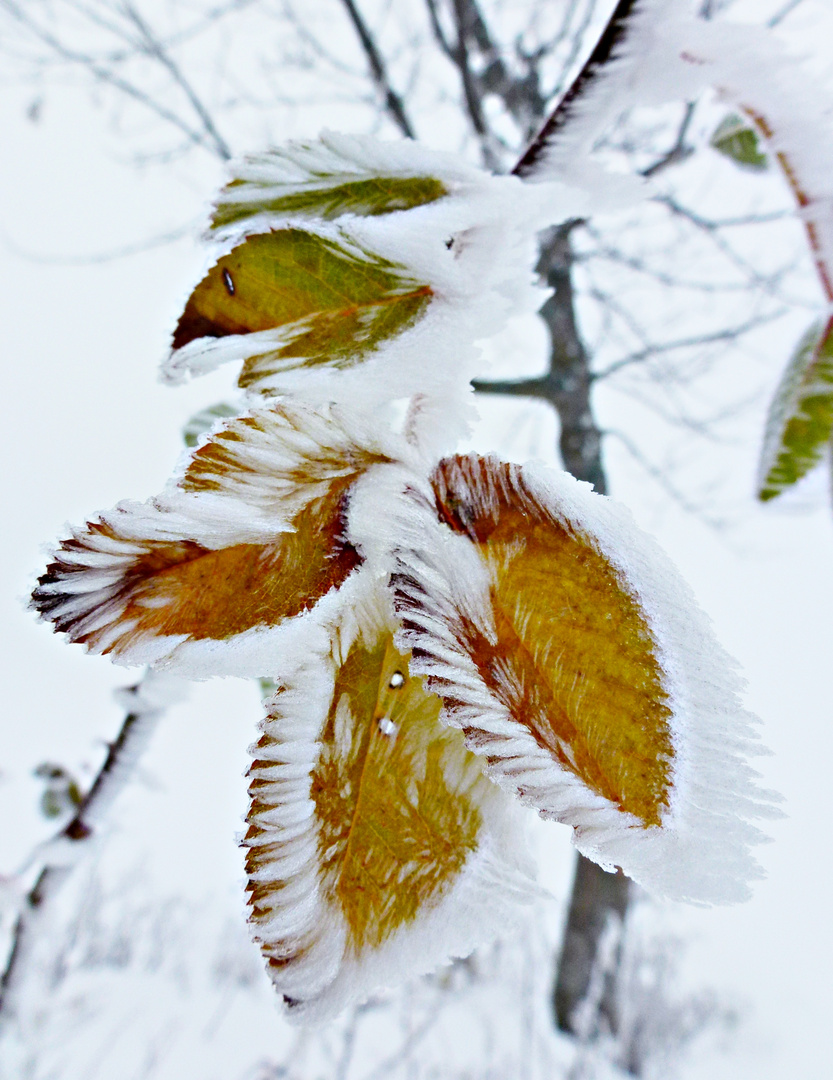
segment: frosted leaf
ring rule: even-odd
[[[249,231],[260,231],[288,218],[309,217],[328,220],[346,215],[377,216],[415,208],[442,198],[461,176],[460,166],[450,169],[451,157],[424,153],[420,159],[412,153],[392,150],[380,155],[376,140],[324,133],[317,142],[294,142],[261,154],[251,155],[232,165],[232,180],[221,190],[211,217],[211,229],[218,232],[242,226]],[[434,170],[445,175],[444,180],[432,174]]]
[[[432,153],[413,143],[389,143],[327,134],[319,144],[296,144],[250,159],[235,168],[238,183],[227,188],[222,200],[264,191],[312,190],[324,174],[335,182],[349,174],[384,189],[389,180],[430,179],[443,187],[442,196],[424,200],[411,190],[408,207],[389,212],[342,212],[356,191],[334,206],[314,200],[301,213],[265,210],[220,230],[224,239],[219,260],[193,292],[173,337],[173,352],[163,365],[163,378],[174,383],[232,361],[242,365],[241,385],[266,395],[291,393],[316,405],[328,400],[364,410],[416,395],[433,402],[449,446],[465,431],[466,396],[479,359],[478,342],[499,330],[509,315],[538,309],[546,295],[535,279],[536,233],[549,224],[592,210],[587,197],[557,183],[528,186],[516,177],[493,177],[449,155]]]
[[[379,587],[366,593],[334,626],[332,637],[296,660],[295,671],[284,676],[269,709],[249,772],[251,802],[246,839],[250,920],[273,982],[298,1019],[324,1019],[379,987],[394,985],[469,951],[506,929],[520,900],[533,896],[511,802],[483,774],[479,760],[466,749],[461,734],[439,723],[440,700],[409,672],[408,657],[393,646],[394,621],[386,592]]]
[[[749,881],[761,873],[747,849],[761,837],[747,820],[768,811],[767,797],[751,783],[746,758],[757,750],[750,719],[738,702],[739,682],[692,596],[666,558],[620,507],[564,474],[472,456],[441,461],[427,489],[410,488],[390,528],[399,541],[399,570],[394,579],[396,607],[405,627],[396,640],[415,654],[412,667],[445,702],[444,719],[464,732],[468,746],[483,757],[492,778],[544,815],[573,826],[576,847],[603,866],[617,866],[647,888],[670,897],[698,901],[734,901],[746,897]]]
[[[759,469],[758,496],[763,502],[779,495],[822,461],[833,432],[833,324],[821,321],[812,326],[801,339],[777,389],[769,410]]]
[[[192,293],[173,336],[173,349],[179,352],[198,340],[257,334],[269,351],[246,357],[239,381],[240,387],[257,389],[270,386],[274,376],[286,370],[324,365],[342,368],[360,364],[389,338],[403,332],[423,315],[432,295],[429,286],[408,276],[406,268],[351,245],[345,238],[331,239],[294,227],[251,236],[218,261]]]
[[[344,586],[362,559],[345,535],[345,500],[358,479],[405,448],[398,440],[377,433],[366,419],[348,420],[333,409],[319,412],[284,403],[229,421],[192,455],[182,476],[161,495],[145,503],[122,503],[64,539],[33,594],[33,607],[71,640],[127,663],[175,663],[191,674],[269,674],[275,647],[271,635],[287,620],[308,611],[331,593]]]

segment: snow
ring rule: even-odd
[[[797,520],[748,509],[746,526],[727,543],[667,505],[658,512],[641,475],[635,481],[611,443],[614,478],[643,521],[661,517],[664,537],[750,676],[753,707],[766,719],[776,757],[763,763],[771,782],[790,795],[790,821],[775,823],[778,842],[763,853],[771,877],[744,908],[669,916],[698,937],[691,982],[724,985],[748,1013],[737,1041],[689,1064],[674,1062],[688,1077],[751,1078],[826,1075],[829,1001],[828,865],[818,855],[826,847],[829,691],[826,685],[830,530],[826,506]],[[245,763],[235,757],[252,733],[258,709],[251,687],[216,681],[198,688],[189,717],[159,731],[151,762],[116,819],[119,835],[101,858],[118,864],[127,848],[157,879],[109,876],[110,902],[138,941],[146,931],[131,905],[194,888],[211,912],[203,921],[190,909],[181,935],[170,940],[167,961],[144,978],[136,966],[101,963],[91,974],[72,968],[30,1046],[43,1048],[49,1075],[131,1077],[147,1065],[159,1076],[251,1077],[262,1073],[247,1062],[277,1060],[283,1038],[264,985],[251,992],[212,983],[208,942],[227,941],[242,918],[239,903],[229,902],[231,925],[219,917],[240,862],[230,840]],[[183,417],[228,390],[220,371],[167,397],[150,384],[148,357],[161,351],[174,295],[201,259],[180,246],[124,262],[62,270],[10,257],[4,295],[11,311],[9,385],[9,483],[14,498],[16,527],[6,533],[8,573],[20,598],[38,562],[37,544],[57,531],[56,515],[77,518],[92,505],[108,505],[126,491],[156,490],[169,469]],[[113,165],[89,131],[79,120],[81,103],[68,91],[43,130],[9,122],[9,145],[24,147],[7,179],[16,216],[3,224],[41,252],[93,252],[168,225],[166,214],[190,216],[194,196],[148,172],[133,180]],[[28,769],[47,754],[84,766],[112,731],[108,688],[125,678],[98,660],[77,656],[30,622],[15,598],[4,618],[7,706],[2,794],[9,821],[3,870],[15,865],[21,848],[42,829]],[[460,1030],[483,1029],[483,1052],[507,1076],[518,1066],[506,1043],[530,1046],[520,1002],[530,982],[500,978],[459,987],[437,1067],[466,1069],[472,1051],[461,1054]],[[552,951],[555,936],[529,944],[528,964],[541,1010],[549,987],[543,957]],[[563,898],[570,860],[556,841],[545,849]],[[745,469],[733,448],[726,450],[726,469]],[[543,1040],[550,1018],[540,1014],[535,1037]],[[386,1013],[382,1028],[396,1029],[402,1018]],[[293,1057],[301,1070],[315,1050]],[[182,990],[185,967],[193,972],[189,991]],[[558,1063],[566,1072],[572,1059],[563,1049]],[[315,1047],[326,1046],[328,1035],[315,1033]],[[189,783],[180,775],[187,759]]]

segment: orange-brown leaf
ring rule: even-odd
[[[34,607],[74,641],[139,662],[151,662],[186,640],[226,640],[253,628],[271,627],[306,610],[344,581],[360,560],[355,548],[344,539],[346,501],[354,481],[371,467],[391,459],[362,425],[347,428],[333,409],[321,411],[286,403],[229,421],[195,451],[179,484],[146,504],[125,503],[64,540],[33,595]],[[172,639],[170,646],[141,655],[143,644],[157,638]]]
[[[125,656],[145,639],[171,636],[223,640],[253,628],[273,626],[313,606],[329,589],[339,586],[360,561],[355,550],[342,539],[343,523],[341,500],[350,481],[334,484],[328,496],[311,502],[295,517],[295,531],[282,533],[270,544],[241,543],[213,550],[188,538],[177,542],[146,541],[142,552],[126,560],[118,580],[86,605],[76,587],[80,574],[95,574],[94,555],[123,541],[111,523],[89,522],[86,533],[64,542],[33,594],[33,604],[42,615],[53,620],[57,630],[97,651]]]

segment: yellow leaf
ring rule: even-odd
[[[383,601],[375,600],[371,617],[360,613],[363,629],[359,635],[336,634],[335,654],[327,664],[314,657],[273,699],[251,770],[247,867],[252,921],[276,986],[296,1003],[314,1001],[323,993],[338,1007],[340,996],[362,992],[384,970],[381,955],[395,968],[397,947],[433,919],[443,928],[415,963],[421,971],[462,949],[472,933],[482,935],[483,927],[460,927],[456,914],[449,916],[465,867],[476,864],[485,834],[495,847],[495,811],[504,797],[484,775],[478,759],[466,749],[461,734],[438,723],[441,701],[409,673],[409,658],[393,645],[393,624]],[[333,671],[324,699],[316,698],[314,673],[323,667]],[[339,989],[316,987],[312,973],[324,968]],[[475,888],[475,904],[492,903],[490,888],[482,880]]]
[[[662,807],[667,806],[672,747],[668,721],[670,711],[650,626],[627,584],[587,536],[564,525],[520,488],[520,498],[512,495],[515,468],[489,459],[461,458],[442,461],[431,480],[444,523],[472,540],[488,570],[495,635],[493,641],[474,623],[463,619],[462,641],[486,687],[563,768],[575,774],[587,787],[648,825],[659,824]]]
[[[772,796],[757,789],[745,759],[756,752],[755,736],[737,698],[738,681],[686,586],[655,544],[635,527],[625,511],[565,474],[470,455],[441,460],[426,486],[407,489],[387,528],[397,538],[399,567],[393,579],[396,610],[404,624],[397,645],[413,649],[415,670],[444,701],[442,720],[463,730],[468,747],[483,757],[490,777],[543,815],[571,825],[579,850],[607,867],[618,866],[646,887],[674,898],[719,901],[746,898],[748,881],[761,873],[748,848],[761,837],[747,819],[769,815]]]

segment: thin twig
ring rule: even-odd
[[[641,363],[655,355],[722,342],[732,341],[752,331],[781,318],[787,313],[787,309],[782,309],[765,316],[759,316],[734,327],[725,328],[712,333],[682,338],[669,342],[653,344],[612,363],[602,370],[592,373],[591,377],[595,382],[609,377],[626,367]]]
[[[499,155],[495,151],[493,138],[485,118],[481,90],[471,68],[469,58],[467,12],[466,0],[453,0],[457,40],[452,56],[460,76],[465,104],[473,128],[479,139],[484,161],[488,168],[498,171],[500,165]]]
[[[790,0],[783,8],[769,19],[766,25],[770,28],[774,28],[778,25],[801,4],[804,0]]]
[[[654,465],[625,433],[617,429],[607,429],[604,434],[619,440],[627,451],[659,487],[664,491],[687,513],[696,518],[716,531],[724,529],[726,525],[726,519],[705,514],[703,507],[693,502],[678,488],[668,478],[667,471]]]
[[[148,25],[131,3],[125,3],[124,8],[125,14],[135,25],[141,35],[147,55],[154,57],[169,73],[176,84],[180,87],[197,115],[218,156],[224,160],[229,160],[232,155],[231,149],[218,130],[210,113],[176,63],[165,50],[159,40],[153,33]]]
[[[666,196],[658,196],[653,201],[665,206],[674,214],[689,221],[708,236],[710,240],[729,261],[747,277],[748,285],[760,288],[774,296],[782,273],[770,276],[761,275],[755,266],[737,252],[720,234],[719,229],[670,197]]]
[[[433,34],[441,50],[449,60],[455,61],[454,50],[454,46],[446,36],[439,19],[439,15],[436,0],[426,0],[426,5]]]
[[[582,49],[585,35],[594,16],[596,4],[595,0],[590,0],[585,9],[581,23],[573,33],[571,47],[549,97],[550,99],[561,98],[566,88],[566,80],[577,61]],[[553,49],[561,44],[568,34],[577,3],[573,3],[566,13],[563,23],[553,42]]]
[[[472,386],[476,392],[491,394],[539,398],[552,404],[552,388],[550,380],[545,376],[539,378],[516,380],[472,380]]]
[[[15,0],[0,0],[0,7],[64,61],[84,67],[98,81],[115,89],[137,102],[185,134],[189,142],[216,154],[217,147],[208,142],[204,133],[193,128],[189,123],[133,84],[100,63],[94,56],[68,48],[54,35],[34,21]]]
[[[478,77],[483,92],[495,94],[502,100],[508,112],[521,127],[525,135],[532,126],[538,124],[545,108],[546,102],[540,91],[537,62],[531,57],[527,57],[518,49],[518,55],[526,63],[527,73],[523,78],[515,76],[504,61],[494,41],[489,27],[476,0],[458,0],[467,35],[480,54],[485,65]]]
[[[18,257],[34,263],[44,265],[73,266],[96,265],[135,255],[176,242],[186,237],[195,235],[203,220],[202,214],[199,218],[177,228],[141,241],[89,255],[73,256],[42,255],[21,247],[4,232],[0,230],[0,239],[4,245]]]
[[[677,214],[686,218],[699,227],[708,231],[714,231],[727,228],[766,224],[778,221],[795,218],[795,211],[788,209],[722,218],[706,218],[689,208],[684,206],[671,196],[665,195],[653,196],[653,201],[666,205]]]
[[[696,102],[689,102],[686,106],[682,120],[674,143],[670,149],[651,165],[641,171],[641,175],[646,178],[654,177],[672,165],[680,163],[690,157],[694,152],[694,148],[685,144],[685,139],[695,112]]]
[[[354,0],[341,0],[353,25],[369,64],[374,82],[383,96],[385,108],[406,138],[414,139],[415,135],[413,127],[405,111],[404,103],[400,96],[394,91],[390,82],[384,61],[375,41],[355,3]]]
[[[603,259],[627,267],[656,281],[670,288],[683,288],[707,294],[712,293],[746,292],[752,284],[774,293],[780,280],[786,272],[787,267],[767,275],[762,275],[735,255],[736,265],[745,272],[747,280],[742,282],[702,281],[684,278],[650,266],[646,260],[626,254],[620,249],[602,245],[601,237],[589,224],[586,231],[599,245],[595,250],[583,252],[579,260],[584,263],[597,259]]]

